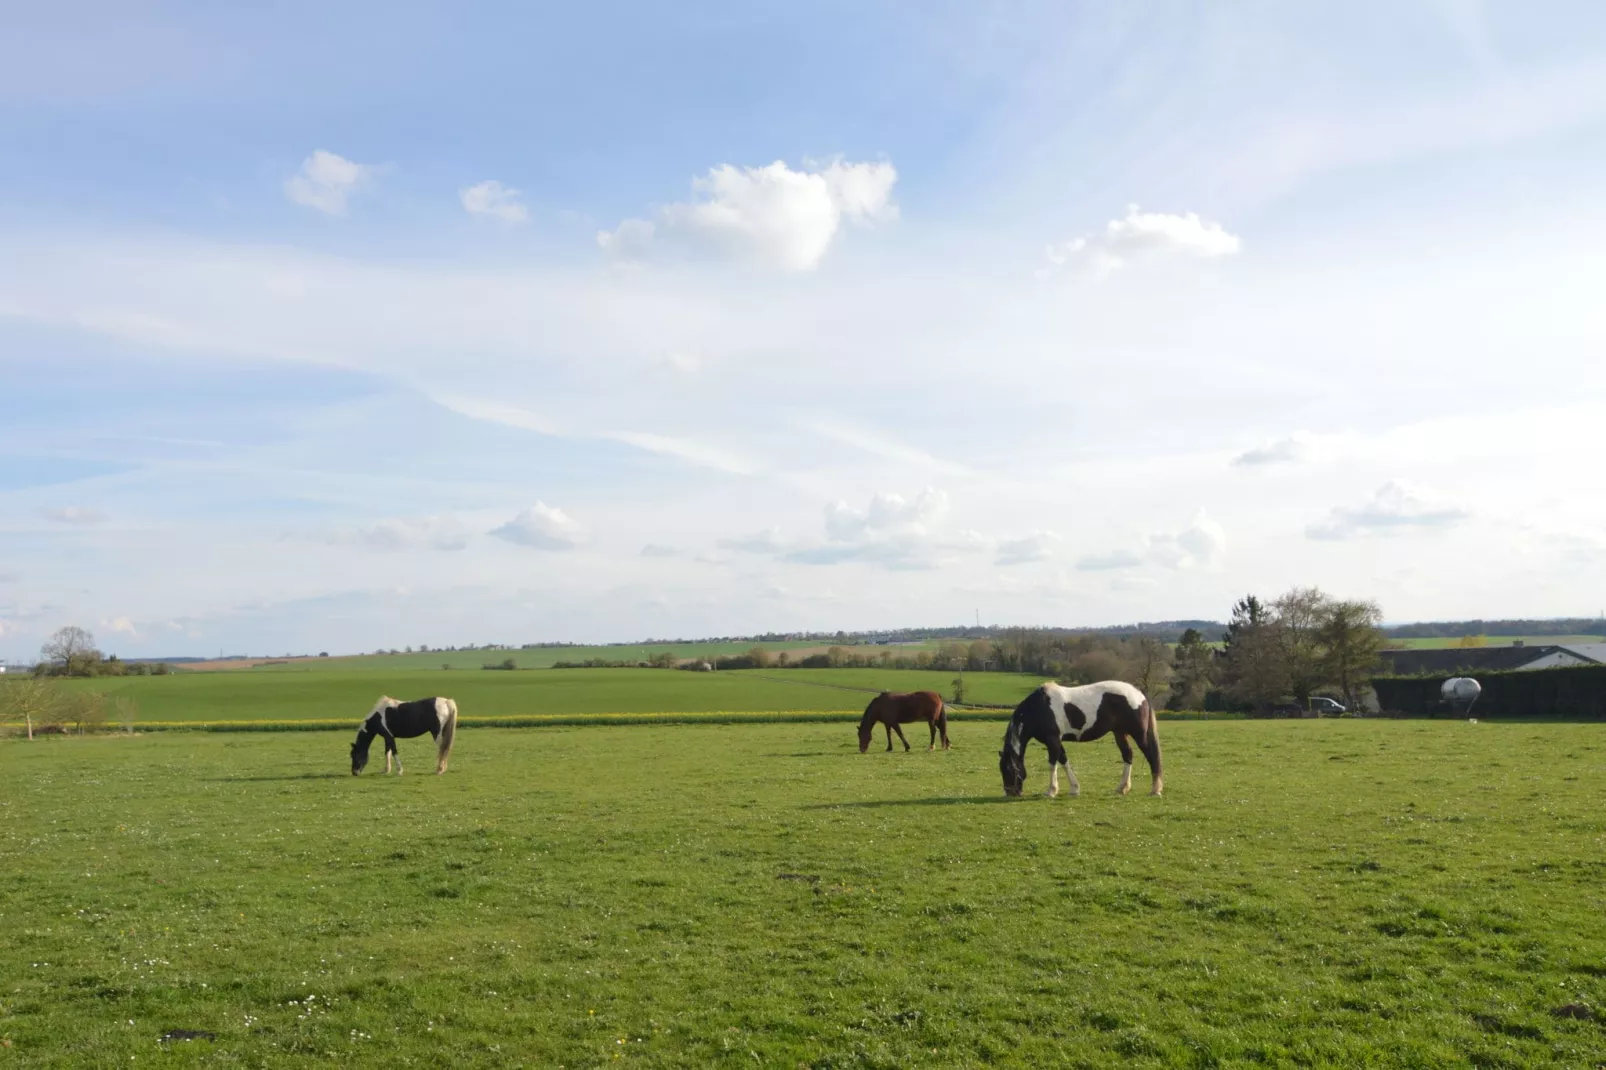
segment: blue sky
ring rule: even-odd
[[[76,622],[125,655],[571,640],[955,622],[1076,624],[1224,614],[1236,596],[1306,584],[1380,600],[1389,619],[1595,613],[1606,568],[1606,507],[1588,489],[1606,407],[1606,204],[1606,9],[1587,3],[1424,2],[1382,5],[1184,4],[598,4],[545,12],[522,5],[45,5],[0,14],[0,656],[26,661],[51,629]]]

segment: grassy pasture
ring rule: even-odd
[[[994,768],[997,725],[958,725],[953,752],[858,755],[845,724],[464,731],[448,776],[351,777],[342,770],[346,733],[143,736],[0,743],[0,1061],[26,1065],[299,1065],[315,1057],[358,1065],[551,1066],[1596,1066],[1606,1061],[1606,1021],[1556,1016],[1606,1008],[1606,739],[1598,725],[1469,725],[1464,722],[1302,721],[1166,723],[1168,797],[1113,797],[1114,746],[1073,747],[1082,798],[1005,800]],[[216,1039],[161,1044],[171,1029],[206,1030]],[[403,741],[415,771],[427,766],[428,742]],[[1029,791],[1043,788],[1042,751],[1033,748]]]
[[[68,684],[130,698],[138,704],[138,720],[161,722],[240,720],[349,720],[354,727],[382,692],[404,699],[439,694],[454,697],[464,718],[599,713],[687,713],[725,711],[795,711],[862,710],[870,696],[843,687],[910,689],[929,687],[951,695],[952,674],[891,670],[778,670],[696,673],[678,670],[624,669],[576,669],[523,672],[364,671],[293,674],[265,672],[180,673],[166,676],[97,678]],[[1042,681],[1038,677],[997,673],[965,674],[970,701],[1014,703]]]
[[[770,643],[736,642],[727,643],[705,642],[588,646],[513,648],[336,656],[325,658],[266,659],[271,663],[256,664],[260,659],[203,663],[214,671],[249,671],[261,673],[381,671],[385,672],[438,670],[446,666],[456,670],[477,669],[512,658],[520,669],[549,668],[558,661],[577,662],[600,658],[611,661],[648,660],[653,654],[669,651],[684,659],[740,655],[759,645],[772,652],[825,649],[829,644],[818,641],[787,641]]]
[[[1519,641],[1528,646],[1587,644],[1606,642],[1606,637],[1591,635],[1567,635],[1563,636],[1485,636],[1483,646],[1490,647],[1510,646]],[[1402,649],[1451,649],[1461,646],[1461,640],[1457,638],[1392,638],[1387,642],[1390,647]]]

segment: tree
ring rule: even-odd
[[[1215,675],[1215,653],[1205,641],[1201,633],[1190,627],[1184,631],[1173,653],[1173,678],[1170,704],[1173,709],[1197,709],[1201,707]]]
[[[771,656],[768,650],[761,646],[755,646],[749,650],[748,656],[754,668],[765,668],[769,667],[771,660]]]
[[[1272,604],[1272,623],[1287,685],[1302,709],[1308,707],[1311,693],[1324,682],[1324,656],[1320,632],[1333,600],[1316,587],[1291,589]]]
[[[1368,675],[1378,667],[1384,638],[1381,628],[1382,612],[1376,601],[1348,601],[1337,600],[1329,602],[1318,632],[1323,651],[1322,665],[1325,678],[1339,686],[1347,706],[1354,712],[1360,708],[1360,692]]]
[[[35,677],[0,677],[0,719],[8,720],[23,719],[26,725],[27,739],[33,740],[35,721],[48,723],[54,720],[60,709],[61,692],[54,683]]]
[[[91,675],[94,667],[102,658],[101,652],[94,646],[94,638],[90,632],[75,626],[68,626],[60,629],[49,638],[41,649],[41,662],[51,667],[48,671],[55,675]]]
[[[1265,708],[1276,702],[1286,690],[1287,680],[1270,611],[1256,596],[1249,595],[1234,605],[1227,631],[1223,635],[1223,662],[1226,691],[1236,700]]]
[[[1483,635],[1475,635],[1469,634],[1461,637],[1456,645],[1460,648],[1480,648],[1487,646],[1487,637]]]
[[[1171,672],[1169,650],[1166,644],[1153,636],[1141,636],[1136,643],[1133,664],[1133,678],[1138,687],[1146,696],[1150,696],[1169,679]]]

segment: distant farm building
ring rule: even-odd
[[[1475,675],[1480,672],[1523,671],[1606,663],[1606,643],[1528,645],[1517,643],[1510,646],[1437,649],[1386,650],[1381,653],[1386,673],[1393,675]]]

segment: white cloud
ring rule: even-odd
[[[640,556],[654,558],[667,558],[679,556],[679,552],[676,548],[664,545],[650,543],[643,546],[640,552]]]
[[[138,637],[139,633],[135,625],[131,619],[125,616],[121,616],[102,622],[102,627],[115,634],[123,634],[132,637]]]
[[[1152,533],[1142,537],[1137,548],[1118,549],[1100,554],[1087,555],[1077,559],[1076,568],[1082,571],[1107,571],[1131,569],[1150,564],[1173,569],[1213,569],[1219,567],[1226,548],[1225,530],[1204,511],[1200,509],[1187,528],[1180,531]]]
[[[575,548],[583,540],[583,531],[575,521],[560,509],[539,501],[532,507],[525,510],[504,524],[492,530],[489,534],[509,542],[541,550],[564,551]]]
[[[1234,255],[1240,251],[1242,243],[1239,237],[1228,232],[1218,223],[1201,219],[1197,214],[1144,213],[1135,205],[1129,205],[1125,217],[1109,221],[1104,232],[1077,238],[1057,246],[1050,246],[1047,253],[1052,270],[1068,267],[1081,276],[1100,281],[1129,265],[1153,264],[1176,259],[1206,259]]]
[[[773,554],[781,552],[785,546],[779,527],[773,527],[744,536],[720,539],[718,543],[719,548],[755,554]]]
[[[607,254],[621,261],[637,261],[645,259],[651,251],[656,231],[655,225],[648,221],[637,219],[626,219],[613,231],[598,231],[596,238],[599,247]]]
[[[873,495],[867,510],[856,510],[840,499],[826,507],[825,527],[828,538],[837,541],[847,541],[874,535],[903,533],[924,536],[931,525],[942,519],[949,509],[949,497],[941,490],[927,486],[912,502],[896,493],[884,492]]]
[[[1006,540],[1000,543],[995,558],[995,564],[1002,566],[1010,566],[1048,560],[1053,557],[1056,548],[1062,539],[1056,533],[1044,531],[1036,531],[1029,535],[1018,539]]]
[[[1190,568],[1213,568],[1219,565],[1226,548],[1226,536],[1223,527],[1200,509],[1187,528],[1175,533],[1158,533],[1149,538],[1147,550],[1151,560],[1166,567],[1177,569]]]
[[[898,174],[890,162],[854,163],[834,160],[824,166],[809,164],[796,171],[780,160],[766,166],[743,168],[723,163],[693,181],[694,201],[665,205],[660,214],[661,226],[642,219],[626,219],[613,231],[598,232],[598,246],[619,259],[640,260],[658,240],[660,230],[666,235],[683,235],[722,254],[755,261],[783,270],[808,271],[818,267],[845,221],[867,225],[896,219],[898,210],[891,197]]]
[[[299,172],[284,182],[284,193],[292,202],[333,215],[345,214],[348,197],[371,179],[377,169],[369,165],[359,164],[324,150],[317,150],[304,160]]]
[[[1293,436],[1266,443],[1260,447],[1246,451],[1233,458],[1231,465],[1241,467],[1253,467],[1302,462],[1310,458],[1310,448],[1306,440],[1298,436]]]
[[[1401,481],[1391,480],[1379,488],[1370,501],[1358,507],[1335,507],[1325,521],[1307,526],[1307,537],[1319,540],[1344,540],[1373,535],[1387,535],[1413,531],[1441,530],[1461,523],[1470,518],[1470,510],[1420,491]]]
[[[105,513],[93,508],[73,506],[46,509],[44,515],[49,519],[59,523],[78,525],[90,525],[104,523],[109,519]]]
[[[858,561],[898,570],[936,568],[938,550],[972,549],[966,541],[944,543],[938,540],[933,529],[946,515],[950,504],[946,492],[928,486],[912,500],[891,492],[875,493],[866,509],[856,509],[844,501],[831,502],[825,509],[824,526],[827,540],[826,544],[800,548],[787,555],[788,560],[803,564],[824,565]]]
[[[460,200],[464,209],[472,215],[487,216],[512,224],[523,224],[528,222],[530,217],[527,209],[519,199],[519,191],[505,186],[493,179],[460,189]]]
[[[356,544],[375,549],[394,550],[426,548],[448,551],[463,550],[468,545],[469,533],[460,521],[450,516],[425,516],[408,518],[387,518],[370,525],[337,531],[326,539],[332,543]]]

